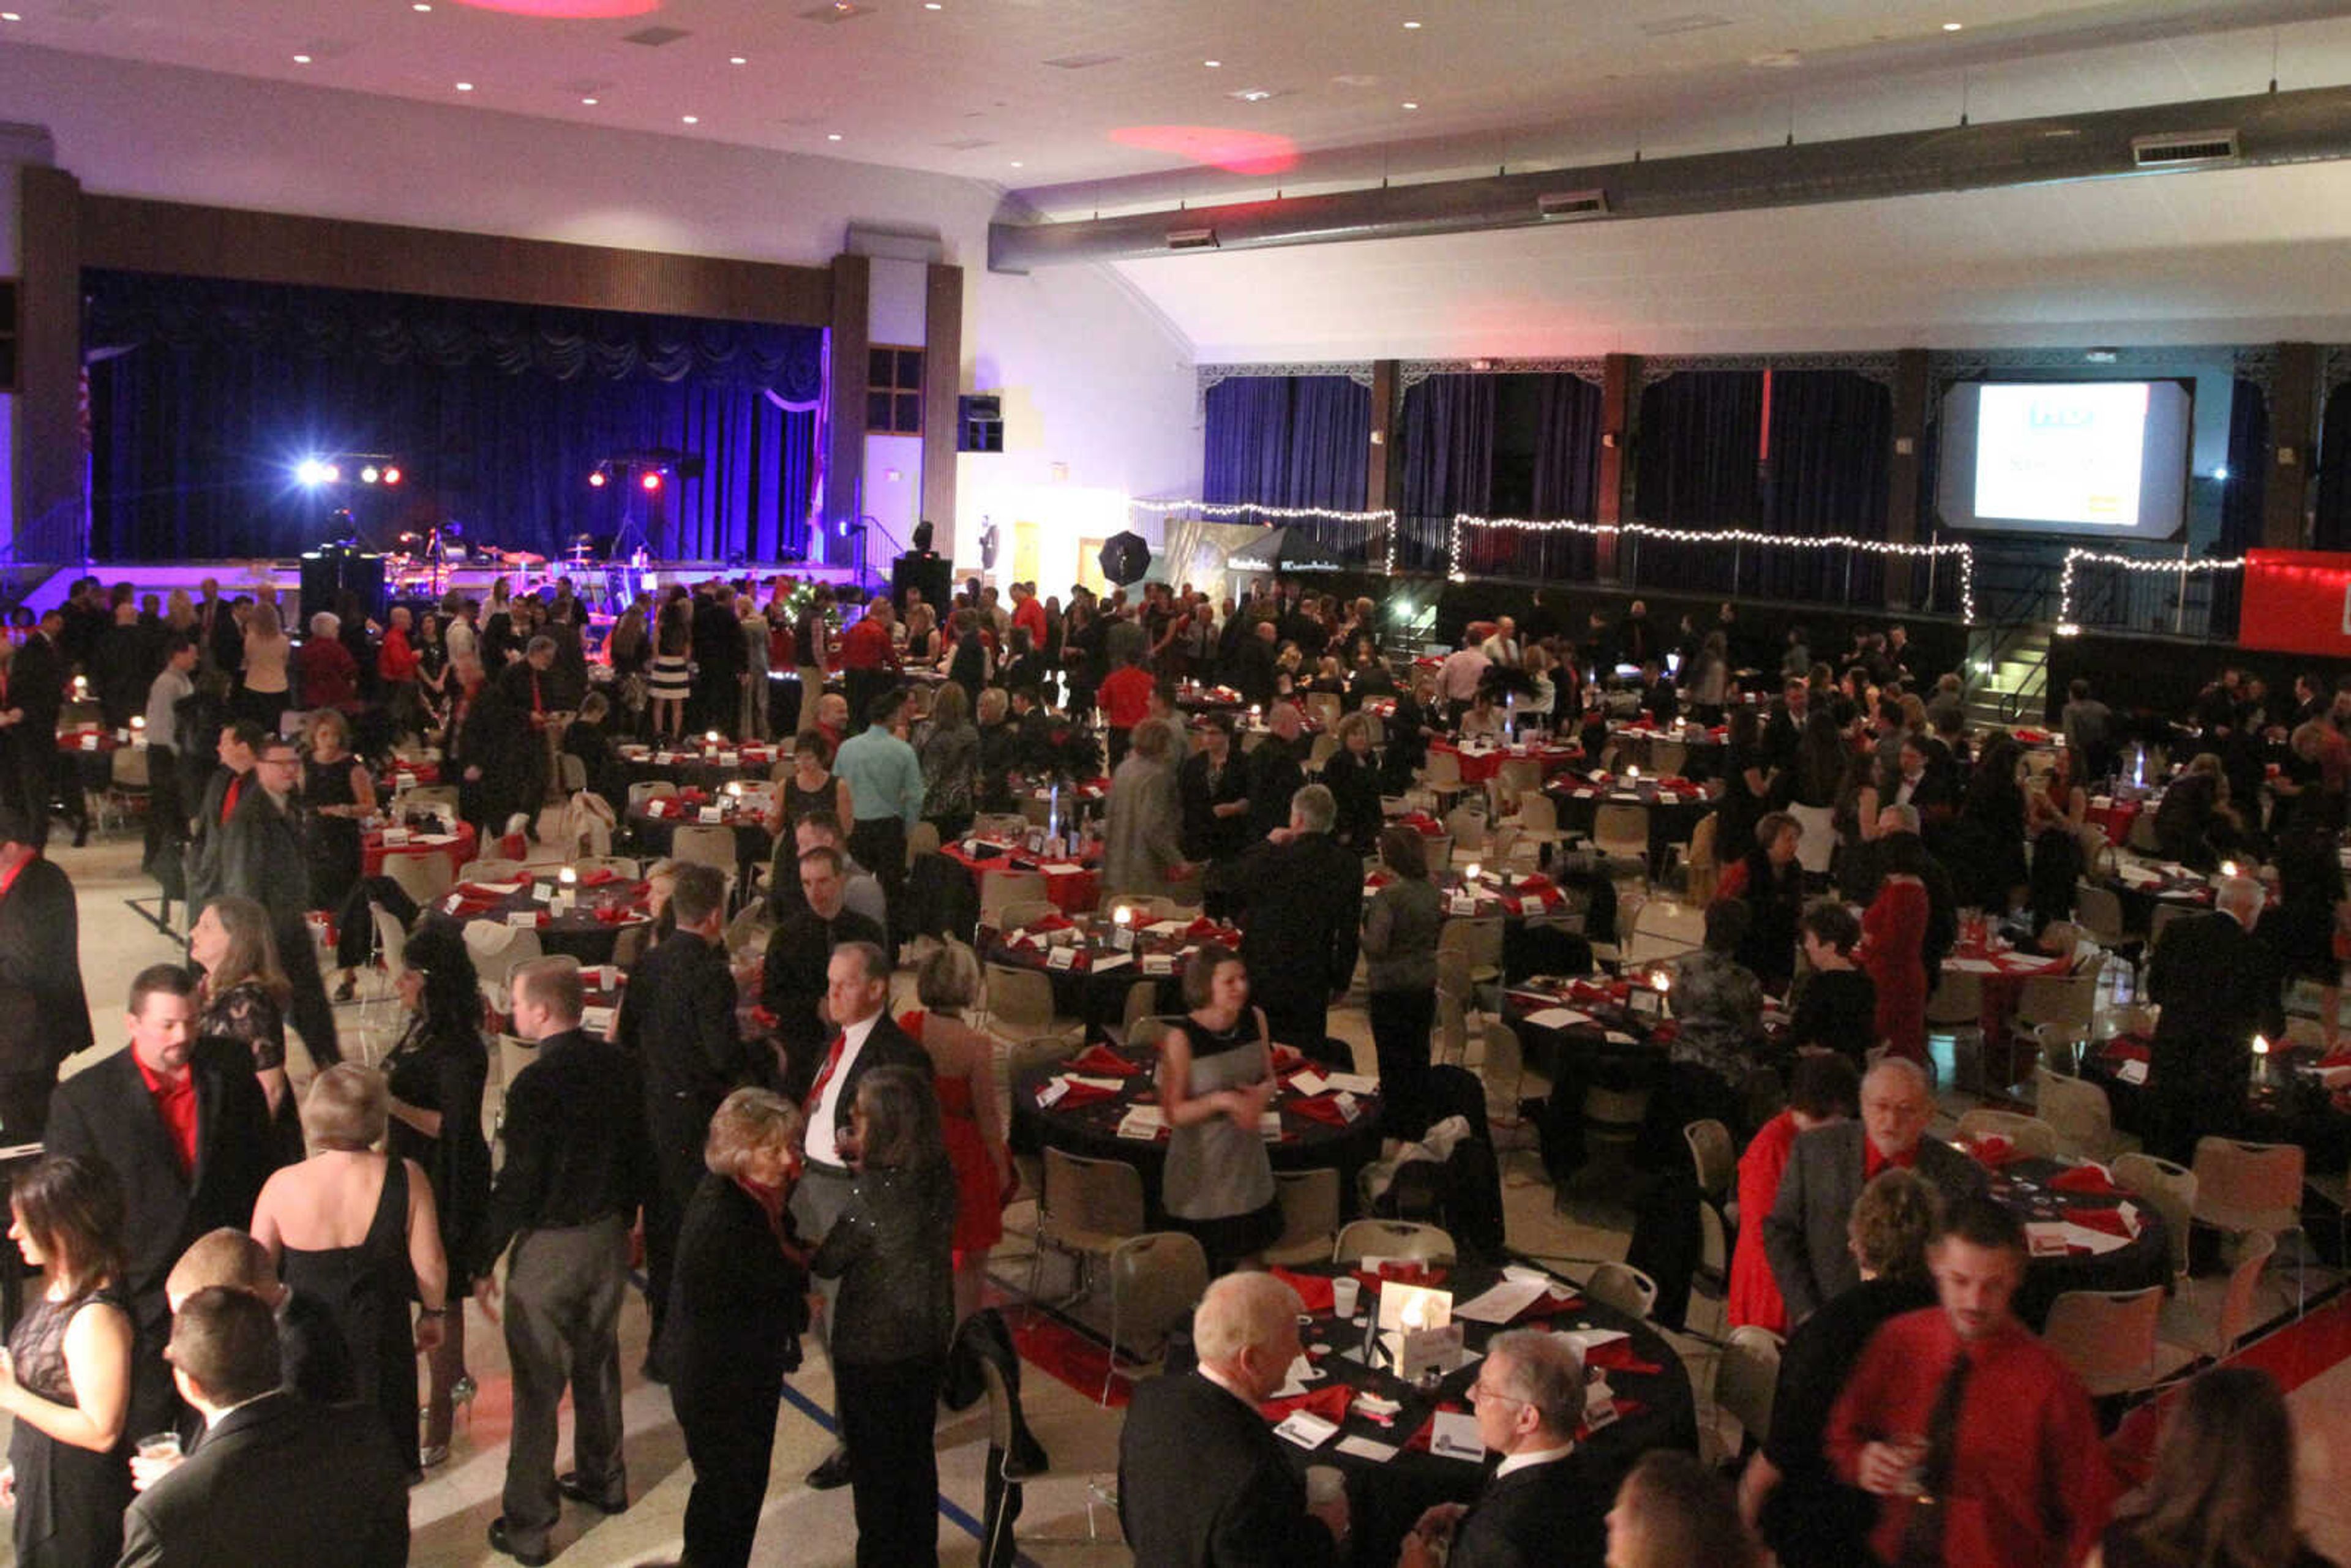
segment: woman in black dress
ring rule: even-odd
[[[329,708],[318,711],[309,723],[302,795],[306,821],[303,836],[309,869],[309,909],[342,910],[362,872],[362,821],[376,810],[374,783],[365,765],[350,750],[350,725],[340,711]],[[335,993],[336,1001],[350,1000],[355,993],[355,970],[345,967]]]
[[[123,1197],[109,1169],[62,1155],[46,1159],[12,1183],[10,1235],[26,1265],[41,1270],[42,1288],[8,1334],[6,1360],[0,1362],[0,1407],[14,1422],[7,1457],[13,1471],[15,1562],[22,1568],[111,1568],[121,1552],[123,1511],[133,1498],[126,1430],[134,1333],[126,1297],[121,1290]]]
[[[684,1560],[700,1568],[742,1568],[749,1560],[767,1487],[783,1379],[800,1366],[800,1334],[808,1328],[808,1266],[786,1209],[800,1167],[801,1115],[797,1105],[768,1092],[748,1088],[733,1091],[713,1116],[705,1152],[706,1174],[686,1207],[677,1241],[660,1354],[695,1477],[684,1518]]]
[[[859,1568],[936,1568],[937,1553],[935,1408],[954,1320],[952,1255],[957,1190],[929,1076],[908,1067],[874,1068],[861,1079],[853,1112],[856,1175],[846,1205],[810,1264],[814,1275],[840,1280],[830,1341],[843,1438],[851,1465]]]
[[[197,1032],[199,1039],[233,1040],[248,1051],[271,1111],[275,1163],[284,1165],[302,1159],[302,1136],[287,1073],[285,1013],[292,988],[279,964],[268,915],[259,904],[248,899],[225,895],[208,904],[190,931],[190,957],[203,976]]]
[[[2152,1479],[2106,1528],[2099,1545],[2085,1561],[2085,1568],[2171,1568],[2175,1564],[2225,1564],[2227,1568],[2333,1568],[2333,1561],[2314,1551],[2299,1535],[2295,1499],[2297,1458],[2293,1422],[2283,1394],[2268,1374],[2255,1368],[2222,1366],[2189,1381],[2159,1438]]]
[[[1787,1038],[1792,1050],[1823,1049],[1845,1057],[1860,1071],[1865,1068],[1865,1052],[1876,1044],[1876,985],[1852,955],[1861,937],[1860,923],[1844,904],[1823,901],[1805,913],[1800,925],[1802,945],[1810,970],[1799,994]]]
[[[1372,720],[1359,711],[1343,717],[1333,732],[1340,747],[1326,761],[1321,781],[1332,790],[1337,809],[1332,832],[1337,842],[1360,856],[1368,857],[1376,852],[1383,817],[1377,763],[1372,753]]]
[[[2262,918],[2256,931],[2273,945],[2285,985],[2306,979],[2322,988],[2320,1018],[2325,1052],[2331,1056],[2338,1042],[2342,963],[2335,954],[2335,939],[2345,912],[2346,884],[2334,831],[2320,816],[2297,812],[2274,849],[2279,879],[2279,905]]]
[[[350,1355],[357,1400],[382,1420],[410,1477],[419,1476],[416,1355],[439,1344],[446,1314],[448,1272],[428,1178],[413,1161],[373,1152],[387,1132],[387,1096],[382,1075],[355,1062],[340,1062],[318,1074],[302,1103],[302,1124],[313,1151],[308,1160],[278,1170],[266,1183],[255,1207],[251,1233],[277,1259],[285,1284],[332,1318]],[[422,1314],[412,1328],[410,1301],[422,1301]]]
[[[468,1259],[486,1215],[491,1181],[490,1153],[482,1131],[482,1103],[488,1069],[476,971],[463,941],[448,928],[426,925],[407,941],[397,985],[412,1021],[382,1065],[388,1082],[389,1153],[421,1168],[430,1186],[444,1258]],[[465,1368],[465,1322],[462,1298],[454,1291],[442,1341],[430,1355],[422,1466],[429,1469],[447,1458],[455,1406],[471,1400],[475,1386]]]
[[[1731,711],[1725,751],[1721,793],[1717,801],[1717,854],[1725,861],[1746,855],[1755,846],[1754,827],[1769,808],[1779,777],[1761,744],[1761,725],[1754,707],[1743,706]]]

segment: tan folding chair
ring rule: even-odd
[[[706,865],[720,871],[731,879],[737,867],[737,839],[734,828],[722,825],[682,824],[673,830],[670,856],[682,862]]]
[[[1145,979],[1134,982],[1128,987],[1120,1025],[1104,1030],[1113,1043],[1130,1049],[1138,1049],[1146,1042],[1139,1040],[1134,1031],[1139,1022],[1156,1014],[1159,988],[1157,980]],[[1149,1041],[1150,1046],[1155,1050],[1156,1041]]]
[[[2034,1113],[2057,1132],[2063,1152],[2080,1158],[2104,1162],[2138,1146],[2138,1139],[2115,1131],[2109,1100],[2102,1087],[2077,1078],[2055,1073],[2045,1066],[2036,1066],[2034,1072]]]
[[[416,787],[400,793],[395,803],[403,810],[436,810],[454,819],[460,809],[460,793],[456,786],[444,784]]]
[[[2150,917],[2147,950],[2152,952],[2170,923],[2199,912],[2196,906],[2174,902],[2157,901]]]
[[[1595,810],[1593,835],[1593,845],[1606,856],[1638,862],[1645,883],[1649,864],[1650,815],[1646,806],[1603,802]]]
[[[383,874],[404,891],[422,907],[431,905],[452,889],[455,879],[449,857],[436,851],[423,853],[388,852],[383,859]]]
[[[1268,1263],[1292,1265],[1322,1262],[1329,1259],[1341,1218],[1341,1179],[1335,1167],[1275,1172],[1275,1182],[1283,1218],[1283,1232],[1263,1253]]]
[[[1643,1271],[1625,1263],[1609,1261],[1596,1265],[1584,1285],[1585,1293],[1599,1303],[1646,1320],[1650,1318],[1659,1291],[1656,1281]]]
[[[2127,939],[2123,909],[2119,896],[2109,888],[2082,881],[2074,889],[2074,922],[2103,946],[2111,949],[2121,946]]]
[[[1539,791],[1542,781],[1541,762],[1531,758],[1504,758],[1488,785],[1492,815],[1498,819],[1506,818],[1514,807],[1519,807],[1528,790]]]
[[[1733,1202],[1738,1156],[1732,1136],[1724,1123],[1710,1118],[1687,1123],[1682,1133],[1691,1154],[1696,1176],[1702,1195],[1719,1207]]]
[[[1447,813],[1443,821],[1446,831],[1460,852],[1473,860],[1482,855],[1487,837],[1488,816],[1480,801],[1473,799],[1458,805]]]
[[[2005,1139],[2020,1156],[2053,1159],[2060,1155],[2060,1140],[2055,1128],[2039,1117],[2022,1113],[1979,1108],[1966,1112],[1958,1121],[1957,1137],[1970,1143],[1995,1135]]]
[[[2193,1169],[2199,1185],[2191,1211],[2195,1221],[2234,1234],[2263,1232],[2281,1241],[2287,1233],[2301,1234],[2305,1153],[2300,1145],[2251,1143],[2205,1135],[2197,1142]],[[2297,1317],[2306,1305],[2306,1264],[2297,1267]]]
[[[1005,905],[1018,903],[1050,902],[1048,879],[1043,873],[990,866],[982,869],[978,889],[980,923],[1000,930],[1006,928],[998,916]]]
[[[1717,855],[1718,816],[1710,811],[1699,821],[1694,829],[1688,849],[1684,859],[1685,875],[1683,883],[1683,896],[1701,907],[1711,901],[1720,880],[1721,869]]]
[[[2209,1355],[2217,1361],[2227,1357],[2254,1323],[2255,1295],[2262,1277],[2277,1248],[2273,1235],[2255,1230],[2238,1238],[2230,1271],[2219,1280],[2181,1279],[2159,1317],[2158,1338],[2164,1344],[2181,1346],[2189,1356]]]
[[[1517,1126],[1522,1119],[1519,1111],[1525,1073],[1522,1044],[1515,1029],[1497,1019],[1489,1019],[1483,1028],[1483,1053],[1476,1071],[1486,1093],[1489,1125]]]
[[[1439,1227],[1414,1222],[1368,1218],[1352,1221],[1340,1229],[1330,1251],[1331,1260],[1335,1264],[1355,1263],[1367,1257],[1452,1263],[1458,1253],[1451,1235]]]
[[[628,807],[632,810],[643,806],[650,800],[659,797],[675,797],[679,792],[678,785],[669,780],[651,780],[631,783],[626,798]]]
[[[1458,756],[1454,752],[1432,749],[1427,754],[1420,779],[1420,787],[1439,797],[1440,803],[1469,788],[1462,779]]]
[[[513,968],[544,955],[538,931],[499,925],[487,920],[474,920],[464,925],[464,940],[475,967],[481,992],[497,1012],[504,1014],[511,1004],[507,982]]]
[[[910,870],[925,855],[938,852],[943,845],[937,825],[927,820],[916,823],[907,833],[907,858]]]
[[[1146,1220],[1141,1172],[1123,1161],[1085,1158],[1049,1146],[1044,1151],[1029,1296],[1036,1299],[1043,1252],[1048,1247],[1077,1260],[1080,1267],[1074,1300],[1086,1293],[1087,1265],[1092,1259],[1106,1259],[1121,1242],[1144,1231]]]
[[[1083,1020],[1057,1014],[1050,980],[1040,971],[992,962],[984,965],[987,1010],[987,1028],[997,1035],[1025,1039],[1049,1035],[1062,1036],[1083,1033]]]
[[[1158,1231],[1132,1237],[1113,1249],[1108,1262],[1111,1300],[1110,1344],[1105,1379],[1099,1403],[1106,1406],[1112,1380],[1157,1369],[1173,1333],[1187,1322],[1210,1281],[1208,1263],[1199,1242],[1188,1234]]]
[[[1742,1325],[1732,1330],[1717,1362],[1714,1383],[1714,1401],[1717,1407],[1730,1414],[1739,1422],[1746,1446],[1757,1447],[1768,1440],[1784,1341],[1779,1334],[1755,1325]]]
[[[1336,727],[1344,716],[1343,700],[1336,694],[1318,691],[1307,693],[1304,701],[1308,713],[1322,723],[1326,731]]]
[[[458,869],[455,879],[460,882],[479,883],[500,883],[519,880],[528,874],[525,863],[520,861],[503,858],[480,858],[466,863]]]
[[[2111,1167],[2116,1184],[2156,1210],[2165,1223],[2171,1258],[2171,1271],[2176,1279],[2185,1279],[2189,1268],[2189,1233],[2198,1189],[2197,1175],[2187,1167],[2142,1153],[2125,1153],[2114,1159]]]
[[[1058,908],[1049,899],[1018,900],[1004,905],[998,912],[1001,930],[1015,931],[1043,922],[1058,913]]]
[[[2148,1387],[2157,1381],[2158,1326],[2163,1304],[2163,1290],[2159,1285],[2125,1291],[2067,1291],[2055,1297],[2042,1333],[2043,1340],[2074,1371],[2095,1398]]]

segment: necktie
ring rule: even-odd
[[[1943,1531],[1948,1513],[1946,1495],[1955,1466],[1958,1431],[1966,1386],[1972,1369],[1971,1360],[1963,1348],[1958,1352],[1943,1377],[1926,1423],[1927,1453],[1918,1465],[1919,1490],[1905,1525],[1899,1559],[1900,1568],[1933,1568],[1943,1562]]]
[[[240,795],[243,779],[242,775],[233,775],[225,791],[221,815],[221,823],[225,824],[233,813]]]
[[[812,1116],[818,1110],[830,1080],[837,1069],[846,1046],[846,1037],[844,1032],[836,1034],[831,1044],[826,1060],[813,1083],[805,1104],[806,1113]]]

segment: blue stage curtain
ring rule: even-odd
[[[1602,390],[1597,384],[1563,372],[1541,375],[1538,391],[1538,423],[1532,481],[1533,517],[1593,522],[1597,512],[1603,414]],[[1533,570],[1519,573],[1551,580],[1592,580],[1597,573],[1597,540],[1582,532],[1528,537],[1541,543],[1531,552]]]
[[[469,540],[558,557],[578,535],[609,538],[633,526],[658,558],[773,560],[806,548],[808,498],[815,483],[823,333],[811,329],[657,318],[128,274],[88,273],[94,462],[92,552],[103,559],[284,556],[336,533],[328,494],[297,488],[290,466],[305,454],[374,451],[397,455],[406,476],[398,490],[349,486],[357,530],[371,543],[456,521]],[[656,498],[628,483],[590,488],[586,477],[600,459],[629,450],[664,446],[702,458],[702,477],[671,476]]]
[[[1203,499],[1212,503],[1362,510],[1366,501],[1371,412],[1369,389],[1344,376],[1228,377],[1207,392]]]
[[[2351,383],[2339,383],[2328,390],[2322,421],[2312,548],[2323,550],[2351,550]]]
[[[1764,479],[1764,531],[1782,537],[1848,536],[1869,540],[1884,538],[1892,426],[1891,391],[1886,385],[1850,371],[1775,371],[1771,376],[1770,462]],[[1754,591],[1779,598],[1883,604],[1885,558],[1875,553],[1835,550],[1767,549],[1761,552]]]
[[[1457,513],[1486,516],[1490,504],[1497,386],[1492,375],[1450,374],[1426,377],[1405,391],[1398,432],[1402,452],[1402,514],[1445,528]],[[1504,536],[1491,536],[1465,551],[1472,559],[1455,563],[1458,570],[1516,576],[1511,563],[1516,547]]]
[[[2262,543],[2269,421],[2266,395],[2257,382],[2239,378],[2233,382],[2228,457],[2229,476],[2222,488],[2220,534],[2212,553],[2220,559],[2236,559]],[[2239,632],[2242,577],[2238,572],[2213,573],[2210,633],[2231,638]]]
[[[1635,466],[1635,516],[1646,523],[1687,529],[1761,528],[1761,490],[1758,474],[1762,408],[1762,373],[1750,371],[1683,371],[1648,385],[1642,392]],[[1757,555],[1713,545],[1678,546],[1645,538],[1637,543],[1639,581],[1651,586],[1676,586],[1711,592],[1752,591]]]

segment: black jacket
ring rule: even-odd
[[[306,1568],[399,1568],[410,1556],[406,1473],[381,1421],[354,1416],[350,1408],[314,1406],[293,1395],[277,1392],[229,1412],[204,1435],[185,1460],[137,1497],[126,1512],[122,1568],[246,1568],[264,1563],[301,1563]]]
[[[2150,1052],[2148,1092],[2176,1103],[2205,1103],[2230,1113],[2243,1104],[2251,1071],[2250,1041],[2255,1033],[2282,1036],[2284,1027],[2281,981],[2273,946],[2226,914],[2215,911],[2182,917],[2168,925],[2155,948],[2148,971],[2147,995],[2161,1009]]]
[[[70,880],[56,863],[37,857],[25,865],[0,902],[0,1073],[53,1074],[63,1059],[95,1043],[78,962],[77,903]],[[16,1132],[37,1137],[38,1130],[0,1128],[0,1136],[17,1143]]]
[[[635,965],[618,1013],[617,1042],[638,1059],[649,1098],[680,1097],[695,1104],[704,1123],[733,1088],[765,1083],[771,1075],[747,1047],[737,1026],[735,988],[725,948],[692,932],[674,931]]]
[[[1565,1458],[1514,1470],[1510,1475],[1491,1479],[1456,1528],[1447,1568],[1601,1568],[1605,1553],[1604,1518],[1613,1499],[1610,1479],[1583,1449],[1577,1449]]]
[[[865,1073],[878,1067],[891,1065],[908,1067],[928,1077],[932,1071],[931,1060],[922,1046],[902,1030],[886,1010],[878,1017],[862,1049],[849,1065],[836,1101],[835,1139],[848,1135],[858,1086]],[[829,1031],[823,1042],[827,1050],[840,1030]],[[820,1067],[824,1052],[820,1051],[810,1080]],[[805,1099],[807,1086],[800,1086],[799,1097]]]
[[[630,1218],[653,1186],[653,1163],[640,1074],[635,1059],[617,1046],[574,1029],[539,1041],[538,1059],[523,1069],[507,1091],[502,1135],[507,1155],[493,1187],[486,1224],[472,1261],[472,1278],[486,1277],[517,1233],[533,1228],[577,1227],[614,1214]]]
[[[1120,1435],[1119,1512],[1136,1568],[1328,1568],[1338,1560],[1337,1546],[1325,1525],[1307,1513],[1303,1479],[1257,1409],[1196,1371],[1150,1379],[1136,1386]]]
[[[1308,833],[1286,844],[1262,842],[1238,860],[1212,869],[1206,881],[1209,890],[1232,894],[1240,904],[1244,931],[1240,952],[1248,963],[1254,994],[1262,1005],[1267,998],[1311,997],[1322,1003],[1351,983],[1358,952],[1363,879],[1362,861],[1326,834]]]
[[[761,1386],[771,1390],[800,1364],[799,1336],[808,1328],[808,1271],[801,1259],[787,1253],[758,1204],[734,1179],[708,1173],[687,1205],[675,1247],[661,1353],[674,1399],[684,1405],[729,1401],[737,1389]],[[791,1234],[789,1216],[783,1221],[786,1237]]]
[[[36,632],[18,647],[8,672],[7,705],[21,709],[25,716],[17,727],[21,742],[37,754],[39,747],[51,746],[65,695],[67,664],[63,652],[46,634]]]
[[[256,779],[248,779],[221,835],[217,890],[222,894],[246,897],[263,905],[278,924],[299,920],[309,901],[308,862],[290,797],[282,810]]]
[[[772,932],[763,962],[761,1002],[778,1019],[777,1034],[786,1051],[788,1091],[803,1092],[814,1072],[817,1056],[832,1033],[819,1014],[827,990],[826,970],[832,948],[845,942],[864,941],[887,947],[883,932],[872,920],[845,907],[829,922],[803,904]]]
[[[1250,810],[1247,817],[1249,839],[1253,842],[1264,840],[1272,831],[1284,827],[1290,822],[1292,799],[1307,781],[1296,751],[1279,737],[1268,735],[1245,758]]]
[[[1219,817],[1212,811],[1215,805],[1246,800],[1249,797],[1249,770],[1245,758],[1232,754],[1212,789],[1209,780],[1209,762],[1205,751],[1187,756],[1178,768],[1177,780],[1182,813],[1182,848],[1186,858],[1197,862],[1228,858],[1242,852],[1249,845],[1249,812]]]

